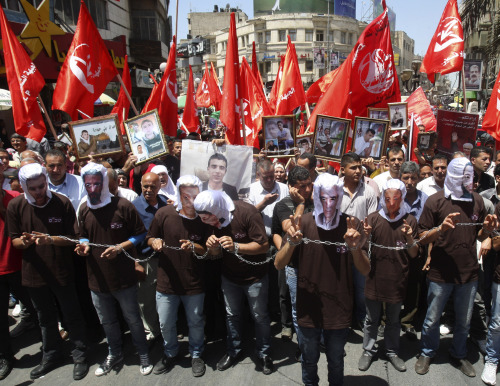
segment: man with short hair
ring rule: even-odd
[[[164,149],[164,145],[158,130],[150,119],[146,119],[141,122],[142,138],[147,150],[148,156],[151,157],[162,152]]]
[[[407,161],[402,164],[400,171],[400,180],[405,184],[406,190],[405,202],[408,206],[407,211],[415,217],[418,221],[422,212],[423,208],[428,197],[425,193],[417,189],[417,187],[419,176],[419,167],[414,161]]]
[[[117,171],[111,168],[108,168],[107,171],[109,182],[109,190],[114,196],[124,198],[131,202],[138,198],[138,194],[135,191],[118,186],[118,176]]]
[[[182,140],[178,138],[174,138],[173,141],[169,136],[168,148],[169,146],[169,154],[161,158],[161,160],[166,167],[167,167],[168,173],[174,184],[176,184],[178,178],[180,174],[180,161],[182,149]]]
[[[371,153],[373,146],[374,142],[372,140],[375,135],[375,130],[368,128],[365,132],[363,136],[358,137],[355,141],[354,145],[355,153],[361,156],[365,157],[369,157]]]
[[[419,175],[419,180],[418,182],[422,181],[427,178],[431,176],[432,176],[432,168],[430,165],[426,164],[420,166]]]
[[[316,171],[316,167],[317,161],[316,157],[313,154],[309,153],[302,153],[297,160],[297,166],[300,166],[305,168],[309,171],[310,177],[312,182],[314,182],[318,175]]]
[[[2,148],[0,148],[0,160],[3,164],[3,171],[5,171],[9,169],[9,155],[8,151]],[[9,178],[2,179],[3,180],[1,188],[5,190],[11,190]]]
[[[13,199],[7,209],[8,229],[14,248],[23,250],[22,279],[23,286],[27,287],[34,306],[37,312],[42,335],[42,362],[30,372],[31,379],[40,378],[60,365],[62,361],[61,350],[61,340],[58,328],[58,311],[54,300],[54,296],[58,303],[71,340],[75,347],[72,352],[74,364],[73,379],[78,380],[84,378],[88,372],[85,326],[74,284],[74,275],[73,260],[69,258],[73,242],[59,236],[74,238],[77,233],[75,211],[69,199],[48,189],[48,177],[44,168],[35,162],[24,166],[20,169],[19,178],[25,193]]]
[[[446,156],[442,154],[436,154],[432,159],[432,176],[425,179],[417,184],[417,190],[419,190],[426,194],[430,197],[432,195],[444,189],[444,185],[447,171],[448,160]]]
[[[106,359],[95,371],[95,376],[101,376],[110,372],[114,367],[123,362],[121,334],[116,303],[120,305],[123,316],[127,323],[140,358],[140,373],[147,376],[153,369],[149,359],[148,346],[137,300],[137,283],[136,262],[128,256],[136,257],[135,247],[146,237],[146,231],[140,217],[132,203],[125,199],[114,196],[109,192],[107,169],[102,165],[90,162],[82,169],[82,177],[87,194],[87,200],[80,205],[78,217],[80,241],[75,250],[80,256],[86,256],[89,285],[93,302],[106,335],[109,353]],[[108,247],[89,246],[90,243],[108,246]]]
[[[151,224],[147,237],[147,242],[159,255],[159,262],[156,300],[159,319],[164,342],[164,351],[162,359],[155,367],[154,374],[161,374],[170,370],[178,358],[179,348],[176,326],[178,308],[181,302],[184,307],[189,328],[189,351],[191,355],[192,372],[195,377],[203,376],[205,372],[205,363],[201,357],[204,350],[204,306],[205,290],[203,272],[203,262],[196,257],[205,254],[206,250],[205,243],[210,234],[210,227],[202,223],[195,210],[194,202],[201,189],[201,182],[196,176],[186,175],[180,177],[178,181],[178,204],[177,208],[171,205],[166,206],[158,210]]]
[[[77,210],[81,200],[85,195],[85,191],[82,180],[80,176],[70,174],[66,172],[67,164],[65,154],[59,150],[50,150],[46,153],[45,160],[46,167],[49,178],[48,185],[50,190],[64,195],[69,198],[75,210]]]
[[[387,158],[389,165],[389,170],[380,174],[373,178],[373,179],[378,185],[380,191],[381,191],[386,181],[393,179],[399,179],[400,168],[404,160],[404,154],[403,150],[399,147],[394,147],[388,150]]]
[[[484,191],[495,187],[495,179],[490,175],[486,173],[491,163],[491,159],[488,151],[485,147],[480,146],[473,148],[470,154],[470,160],[473,166],[474,170],[474,189],[478,194]]]
[[[227,159],[223,154],[219,153],[214,153],[209,159],[207,168],[208,172],[209,180],[203,183],[203,190],[210,190],[223,191],[234,201],[238,200],[238,193],[235,187],[222,181],[226,175],[228,166]]]

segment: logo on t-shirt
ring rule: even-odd
[[[111,229],[119,229],[123,228],[123,223],[115,222],[116,223],[111,223],[110,226]]]
[[[235,233],[234,236],[235,239],[242,239],[246,237],[247,236],[246,233]]]
[[[337,249],[337,253],[343,254],[347,252],[347,250],[348,250],[346,246],[338,246]]]
[[[398,240],[396,242],[396,246],[400,248],[405,247],[406,245],[406,243],[402,242],[404,241]]]
[[[477,214],[473,214],[471,217],[471,220],[475,222],[476,221],[478,220],[479,216]]]
[[[190,235],[189,238],[191,240],[198,241],[202,239],[201,236],[197,235]]]
[[[58,217],[49,217],[48,220],[49,223],[62,223],[62,218]]]

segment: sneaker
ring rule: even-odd
[[[441,324],[439,329],[440,331],[440,335],[443,336],[450,334],[452,331],[452,327],[445,324]]]
[[[204,361],[200,358],[193,358],[191,363],[192,367],[192,372],[194,377],[200,377],[204,375],[206,370],[206,366]]]
[[[293,333],[292,329],[288,327],[283,327],[281,333],[281,338],[282,340],[286,340],[288,341],[292,339]]]
[[[117,356],[108,355],[105,361],[96,369],[95,374],[96,376],[100,376],[108,374],[114,367],[123,362],[123,355],[121,354]]]
[[[481,378],[484,383],[488,385],[496,385],[497,364],[490,363],[486,362],[482,373]]]
[[[21,319],[19,323],[10,331],[10,337],[12,338],[16,338],[20,336],[27,331],[28,331],[35,328],[36,324],[32,321],[27,321],[23,319]]]
[[[21,312],[21,305],[22,304],[18,303],[12,308],[14,308],[12,312],[12,316],[17,317],[19,317]]]
[[[358,364],[358,369],[361,371],[367,371],[369,368],[373,360],[373,357],[365,351],[360,358]]]
[[[406,370],[406,366],[404,361],[396,355],[389,355],[391,356],[387,356],[388,360],[393,366],[397,371],[401,372],[405,372]]]
[[[268,356],[263,356],[265,357],[261,358],[262,371],[264,375],[268,375],[272,373],[274,371],[274,367],[272,359]]]
[[[140,355],[140,373],[143,375],[148,375],[152,372],[153,368],[153,366],[150,362],[149,355],[147,354],[143,354],[145,355]]]

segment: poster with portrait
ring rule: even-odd
[[[466,59],[464,62],[464,69],[465,87],[467,91],[477,91],[481,90],[481,83],[482,77],[483,65],[482,61],[477,60],[473,60]]]
[[[345,148],[350,127],[351,120],[322,115],[318,115],[316,121],[316,126],[314,132],[314,155],[319,158],[330,160],[339,160],[344,153]]]
[[[210,188],[216,190],[218,186],[227,193],[233,200],[235,194],[240,200],[248,197],[250,184],[252,179],[253,153],[253,148],[249,146],[241,146],[231,145],[217,146],[209,142],[196,141],[184,139],[182,143],[180,175],[196,175],[203,183],[203,189],[205,190]]]
[[[99,117],[68,122],[70,130],[71,137],[73,144],[76,144],[77,156],[79,160],[85,160],[90,158],[90,155],[97,156],[104,156],[119,153],[124,151],[124,145],[119,126],[118,118],[116,114],[99,116]]]
[[[396,130],[407,129],[408,122],[407,103],[405,102],[400,102],[396,103],[388,103],[389,114],[390,126],[392,130]]]
[[[301,155],[305,153],[313,153],[313,139],[314,133],[309,133],[311,134],[297,135],[296,143]]]
[[[313,48],[313,60],[314,68],[317,69],[324,69],[325,67],[325,49],[323,48],[315,47],[317,48]]]
[[[437,147],[439,152],[451,156],[454,152],[459,151],[464,152],[467,156],[475,143],[477,128],[478,127],[479,115],[438,109],[437,118]]]
[[[294,157],[295,137],[296,133],[295,124],[296,120],[294,115],[285,115],[283,116],[266,116],[262,117],[262,124],[264,129],[265,145],[265,152],[268,157]]]
[[[339,52],[331,52],[330,61],[330,71],[332,71],[336,69],[340,66],[339,57]]]
[[[428,150],[434,147],[435,143],[436,143],[437,137],[436,132],[420,132],[422,133],[418,133],[417,142],[417,148],[422,151]]]
[[[380,160],[384,152],[388,139],[389,125],[389,121],[387,120],[372,119],[363,117],[355,117],[355,123],[353,133],[353,139],[351,151],[363,158],[372,158],[375,160]]]
[[[125,129],[132,152],[137,158],[136,166],[156,158],[162,157],[168,153],[163,131],[156,108],[155,109],[144,114],[139,115],[124,122]]]
[[[369,107],[368,110],[368,118],[377,119],[389,120],[389,109],[387,108],[373,108]]]

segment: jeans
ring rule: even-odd
[[[487,363],[491,363],[496,365],[499,363],[500,355],[500,284],[493,282],[491,291],[492,295],[492,300],[491,317],[488,330],[486,349],[487,354],[485,360]]]
[[[291,303],[290,294],[287,283],[287,279],[285,269],[283,269],[278,271],[279,300],[280,306],[281,322],[282,328],[292,328],[293,323],[293,319],[291,307]],[[271,268],[275,269],[274,267]]]
[[[146,276],[145,281],[138,281],[138,302],[142,320],[145,327],[155,338],[159,336],[161,332],[156,307],[156,286],[157,280],[158,258],[153,258],[146,262],[140,263],[144,268]]]
[[[252,317],[255,323],[256,343],[257,354],[260,358],[270,355],[270,347],[271,333],[269,313],[267,308],[268,294],[268,275],[264,276],[261,280],[249,285],[240,285],[232,282],[222,275],[222,288],[226,309],[227,341],[228,354],[234,358],[241,350],[241,325],[243,314],[244,297],[246,297],[248,302]]]
[[[87,349],[85,324],[78,300],[74,284],[64,286],[46,286],[33,288],[29,286],[28,290],[34,307],[37,312],[42,336],[42,341],[43,361],[54,361],[60,358],[62,349],[60,344],[62,343],[58,327],[58,310],[54,300],[56,299],[60,307],[62,314],[64,323],[68,331],[70,340],[75,346],[72,353],[74,363],[85,362]]]
[[[291,305],[292,311],[291,309],[292,315],[293,325],[296,331],[298,331],[297,317],[296,306],[297,281],[297,275],[298,269],[287,266],[285,267],[286,279],[290,295]],[[298,339],[298,333],[297,336]]]
[[[429,281],[428,286],[428,307],[426,317],[423,324],[421,339],[421,347],[422,355],[431,358],[435,356],[438,349],[440,336],[439,329],[441,315],[449,297],[453,294],[453,298],[455,314],[455,322],[452,346],[450,350],[450,354],[457,359],[461,359],[465,358],[467,353],[466,346],[466,342],[469,331],[475,294],[477,289],[477,281],[471,282],[464,284],[440,283]]]
[[[372,356],[376,355],[378,351],[376,345],[378,330],[383,309],[383,302],[373,300],[366,298],[366,318],[364,327],[363,350]],[[384,332],[384,337],[385,349],[388,356],[393,356],[398,354],[399,350],[401,325],[399,316],[401,311],[402,302],[394,304],[386,303],[385,311],[386,317],[386,322]]]
[[[143,323],[141,319],[137,298],[137,285],[134,286],[109,293],[104,293],[91,291],[92,299],[106,336],[109,350],[109,355],[118,356],[122,355],[122,335],[116,307],[117,302],[121,309],[123,316],[129,327],[133,342],[140,356],[148,353],[148,347]]]
[[[353,276],[354,287],[355,303],[355,319],[363,325],[366,315],[365,294],[364,296],[365,288],[365,276],[360,273],[353,263],[353,270],[352,268]]]
[[[299,346],[302,354],[302,380],[305,385],[318,385],[319,381],[317,364],[320,356],[320,344],[321,336],[324,336],[328,369],[328,381],[329,385],[343,385],[344,371],[344,348],[349,330],[349,328],[334,330],[315,328],[310,328],[299,326],[298,333]]]
[[[177,336],[177,326],[176,326],[179,304],[182,301],[185,310],[187,322],[189,327],[189,350],[192,358],[199,358],[203,352],[204,346],[204,321],[203,308],[205,295],[204,293],[193,295],[183,295],[167,294],[156,292],[156,298],[157,310],[160,322],[160,327],[164,342],[164,352],[167,357],[176,357],[179,351],[179,346]]]

